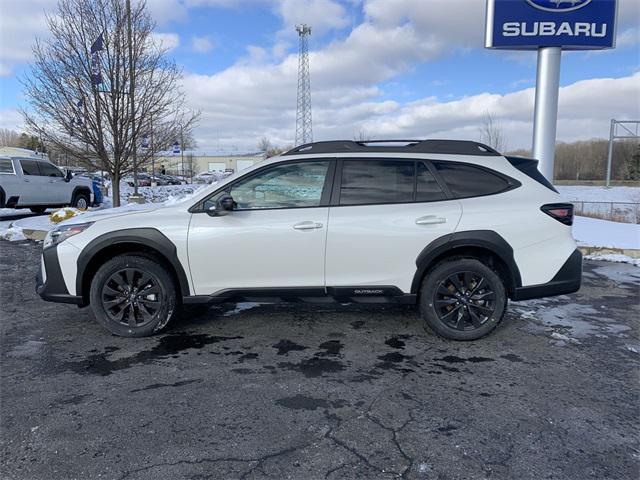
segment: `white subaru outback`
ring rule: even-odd
[[[575,292],[581,286],[582,258],[572,237],[573,205],[560,202],[559,195],[538,171],[536,160],[503,156],[491,148],[472,141],[426,140],[422,141],[372,142],[335,141],[306,144],[220,181],[181,203],[138,211],[86,214],[53,230],[45,240],[36,291],[46,300],[91,306],[99,322],[116,335],[138,337],[162,330],[179,306],[245,300],[270,301],[293,298],[313,301],[417,303],[426,324],[439,336],[459,340],[474,340],[494,330],[504,315],[507,302]]]

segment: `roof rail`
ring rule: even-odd
[[[494,149],[482,143],[464,140],[438,140],[431,139],[427,140],[381,140],[363,141],[341,140],[316,142],[301,145],[290,150],[281,155],[310,154],[390,152],[388,153],[425,153],[471,155],[484,156],[500,156],[501,154]],[[403,145],[393,145],[398,143]]]

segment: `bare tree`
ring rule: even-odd
[[[59,0],[57,12],[47,17],[50,39],[45,42],[38,40],[33,48],[34,62],[30,74],[24,79],[25,93],[31,108],[23,111],[27,127],[51,146],[93,168],[108,171],[113,179],[113,206],[119,206],[119,179],[133,169],[133,154],[138,152],[138,165],[144,166],[156,152],[168,149],[175,140],[188,135],[198,118],[198,112],[188,112],[184,110],[185,96],[179,85],[182,73],[174,62],[166,59],[166,51],[152,39],[152,33],[155,26],[147,10],[144,0],[134,1],[128,17],[127,0]],[[148,148],[142,150],[141,141],[145,135],[153,138]],[[127,21],[131,19],[131,43]],[[131,85],[135,83],[135,96],[131,95]]]
[[[263,136],[259,141],[257,146],[259,151],[267,152],[273,148],[273,146],[270,140],[265,136]]]
[[[482,142],[501,152],[505,151],[507,147],[507,143],[502,124],[499,120],[494,117],[492,113],[487,111],[483,117],[481,126],[479,127]]]
[[[355,132],[353,136],[353,140],[357,142],[367,142],[373,140],[373,135],[369,131],[364,128],[360,128],[357,132]]]
[[[0,128],[0,146],[16,147],[20,146],[20,135],[18,132],[8,129],[4,128]]]

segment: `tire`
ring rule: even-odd
[[[172,318],[176,309],[177,297],[175,284],[169,271],[158,261],[151,256],[139,255],[122,255],[109,260],[99,268],[91,283],[90,294],[90,304],[97,320],[113,334],[126,337],[142,337],[149,336],[163,329]],[[141,290],[147,293],[140,296]]]
[[[46,211],[46,207],[30,207],[30,211],[34,213],[41,214],[45,212]]]
[[[88,208],[90,205],[90,199],[89,195],[83,192],[80,192],[73,196],[72,205],[73,207],[84,210]]]
[[[427,326],[438,336],[451,340],[468,341],[479,339],[489,334],[498,326],[504,315],[507,302],[506,290],[503,282],[498,273],[477,259],[471,258],[452,258],[439,263],[424,276],[420,291],[420,306],[421,314]]]

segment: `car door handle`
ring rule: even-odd
[[[418,225],[423,225],[442,224],[446,223],[446,218],[440,217],[435,216],[437,215],[428,215],[426,216],[420,217],[414,222]]]
[[[305,222],[301,222],[294,225],[293,228],[297,230],[305,230],[318,229],[323,227],[323,224],[321,223],[310,221],[303,221]]]

